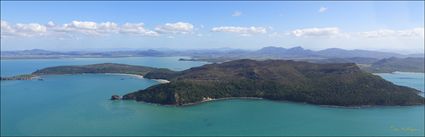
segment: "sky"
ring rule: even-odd
[[[223,48],[246,49],[258,49],[268,46],[275,46],[288,48],[298,46],[314,50],[330,48],[379,50],[403,53],[424,53],[424,1],[406,2],[362,2],[310,1],[295,2],[285,1],[261,2],[245,1],[223,2],[206,1],[202,2],[188,1],[184,2],[172,1],[147,2],[139,1],[128,1],[124,2],[112,1],[93,1],[89,2],[77,1],[60,2],[46,1],[31,2],[27,1],[1,1],[1,50],[43,49],[60,51],[81,50],[121,50],[144,49],[208,49]]]

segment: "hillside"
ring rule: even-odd
[[[62,74],[72,74],[93,73],[116,73],[131,74],[144,75],[149,72],[156,71],[161,71],[167,72],[171,70],[165,69],[161,69],[149,67],[122,64],[108,63],[104,63],[102,64],[85,65],[77,66],[64,66],[50,67],[39,70],[36,71],[31,74],[36,75],[41,75]]]
[[[167,84],[155,85],[144,90],[140,90],[123,96],[124,99],[133,99],[139,101],[162,104],[177,105],[191,104],[208,100],[233,97],[255,97],[274,100],[282,100],[324,105],[351,106],[374,105],[411,105],[424,104],[424,98],[416,94],[420,91],[407,87],[394,85],[378,76],[360,70],[354,63],[332,64],[316,64],[312,63],[280,60],[275,60],[257,61],[245,59],[216,64],[210,64],[199,67],[195,67],[181,72],[165,73],[157,72],[145,74],[145,78],[164,79],[172,81]]]
[[[397,58],[393,57],[391,58],[383,59],[373,63],[373,64],[369,65],[371,66],[364,69],[367,70],[367,71],[377,73],[389,73],[397,71],[408,72],[424,72],[424,66],[425,66],[424,62],[424,58],[415,58],[411,57],[407,58]]]
[[[290,60],[299,61],[304,61],[314,63],[326,64],[341,63],[354,63],[358,65],[362,70],[373,73],[389,73],[397,71],[406,72],[424,72],[424,57],[418,57],[398,58],[394,57],[381,59],[374,58],[356,57],[351,58],[324,58],[326,59],[314,58],[309,59],[303,58],[294,58]],[[215,63],[231,61],[232,60],[239,60],[236,58],[225,58],[219,57],[221,58],[197,58],[185,59],[183,58],[179,61],[203,61]],[[256,60],[265,60],[268,58],[249,58]]]

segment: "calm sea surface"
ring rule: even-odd
[[[43,76],[44,81],[33,80],[25,81],[1,81],[1,135],[386,135],[424,135],[424,106],[396,107],[346,108],[337,108],[295,103],[260,100],[228,100],[209,102],[193,106],[180,107],[162,106],[131,101],[112,101],[108,100],[113,93],[121,95],[157,84],[155,81],[128,76],[96,74],[85,74],[81,75],[61,75]],[[178,61],[178,57],[150,57],[146,58],[97,58],[63,59],[23,60],[1,60],[1,76],[8,76],[27,73],[49,66],[86,64],[110,62],[168,68],[175,70],[182,70],[206,63],[200,62],[186,62]],[[394,73],[392,74],[377,74],[384,78],[397,84],[411,87],[424,91],[424,73]]]

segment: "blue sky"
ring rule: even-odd
[[[211,2],[139,2],[135,1],[121,2],[103,2],[99,1],[85,2],[9,2],[1,1],[2,36],[1,49],[6,50],[32,49],[34,48],[56,50],[100,50],[165,48],[174,49],[198,49],[227,47],[231,48],[256,49],[266,46],[292,47],[299,46],[315,50],[334,47],[348,49],[360,49],[383,50],[402,52],[413,52],[424,51],[424,2],[334,2],[330,1],[322,2]]]

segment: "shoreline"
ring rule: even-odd
[[[93,74],[110,75],[123,76],[127,76],[136,78],[141,79],[146,79],[155,81],[159,83],[159,84],[163,84],[170,83],[170,81],[165,79],[152,79],[144,78],[144,76],[142,75],[135,74],[117,73],[82,73],[78,74],[49,74],[41,75],[27,74],[32,76],[28,78],[21,78],[16,76],[20,76],[22,75],[18,75],[9,77],[1,77],[1,81],[5,81],[22,80],[27,80],[42,79],[42,76],[55,75],[59,75],[57,76],[64,75],[76,75]]]
[[[409,72],[405,71],[407,72],[403,71],[396,71],[392,72],[385,72],[371,73],[374,74],[425,74],[425,72]]]
[[[398,105],[391,106],[389,105],[371,105],[351,106],[345,106],[329,105],[325,105],[315,104],[303,102],[296,102],[284,100],[274,100],[266,99],[258,97],[225,97],[227,98],[222,98],[206,100],[190,103],[178,105],[179,104],[172,104],[174,105],[167,104],[163,104],[153,103],[142,101],[137,101],[133,99],[129,100],[122,100],[125,101],[134,101],[138,103],[143,103],[160,106],[171,107],[187,107],[199,105],[210,102],[220,101],[233,100],[260,100],[276,102],[281,103],[290,103],[302,105],[307,105],[321,107],[328,108],[347,109],[359,109],[378,108],[387,108],[392,107],[390,108],[401,107],[408,107],[425,106],[423,105],[404,105],[406,106]]]
[[[169,82],[171,81],[164,79],[151,79],[149,80],[153,80],[161,84],[171,83]]]
[[[146,79],[141,75],[133,74],[119,73],[81,73],[84,74],[98,74],[113,75],[117,75],[126,76],[135,77],[141,79]]]
[[[200,104],[210,102],[219,101],[228,100],[239,99],[254,100],[265,100],[264,98],[256,97],[227,97],[225,98],[216,98],[218,99],[211,98],[213,99],[209,98],[208,100],[208,98],[198,102],[189,103],[180,105],[174,105],[177,106],[191,106]]]
[[[135,77],[141,79],[146,79],[153,80],[159,83],[160,84],[170,83],[170,81],[165,79],[154,79],[144,78],[144,76],[142,75],[134,74],[118,73],[86,73],[89,74],[99,74],[114,75],[119,75],[126,76]]]

